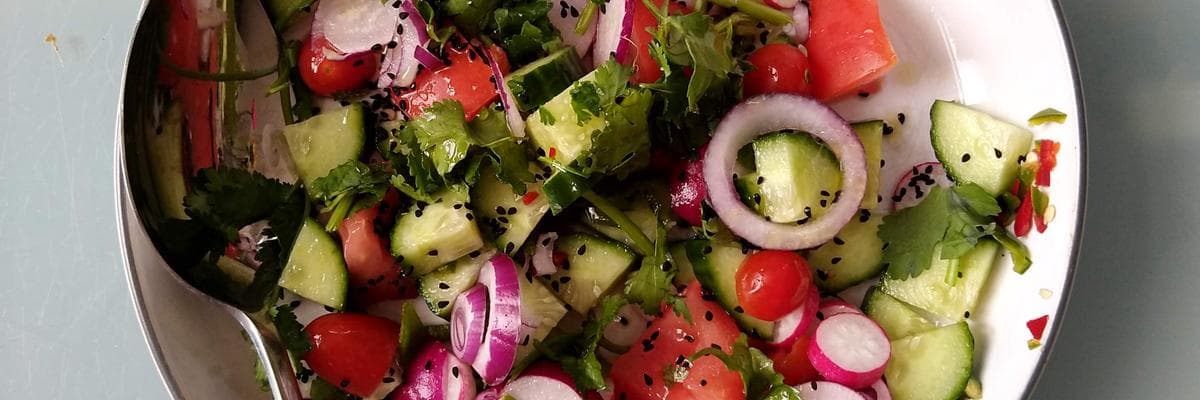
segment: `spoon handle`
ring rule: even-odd
[[[227,306],[230,313],[245,331],[263,367],[273,400],[302,400],[302,398],[289,355],[281,343],[276,340],[271,340],[263,335],[262,331],[252,318],[244,312],[235,308]]]

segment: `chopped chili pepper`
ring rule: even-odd
[[[536,191],[530,191],[523,195],[522,200],[522,204],[529,205],[536,201],[540,194]]]
[[[1014,233],[1019,237],[1025,237],[1030,231],[1032,227],[1033,211],[1033,204],[1031,191],[1027,190],[1024,194],[1020,205],[1017,211],[1016,218],[1014,222]]]
[[[1056,157],[1061,145],[1053,140],[1039,140],[1038,152],[1039,166],[1036,178],[1036,185],[1046,187],[1050,186],[1051,182],[1051,172],[1055,167],[1057,163]]]
[[[1043,337],[1044,331],[1047,325],[1048,321],[1048,315],[1043,315],[1043,316],[1030,320],[1026,324],[1033,338],[1040,341]]]
[[[556,148],[552,147],[550,149],[549,147],[548,154],[549,158],[554,159],[556,156],[557,152]]]

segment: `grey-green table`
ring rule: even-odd
[[[136,17],[138,1],[5,0],[0,26],[0,273],[0,399],[163,399],[167,395],[156,374],[135,318],[117,248],[112,171],[114,117],[121,69]],[[1200,151],[1200,2],[1193,0],[1120,1],[1115,0],[1062,0],[1074,40],[1085,91],[1089,137],[1089,198],[1083,252],[1063,329],[1034,399],[1200,399],[1200,296],[1195,295],[1200,283],[1200,179],[1195,157]],[[49,32],[56,35],[61,57],[44,40]]]

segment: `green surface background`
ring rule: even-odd
[[[6,0],[0,18],[0,255],[0,399],[160,399],[168,396],[157,376],[135,318],[118,252],[112,175],[113,135],[121,70],[137,16],[138,1]],[[1086,98],[1089,151],[1089,201],[1081,259],[1065,323],[1034,399],[1179,399],[1200,397],[1200,295],[1200,239],[1200,179],[1196,156],[1200,149],[1200,0],[1119,1],[1115,0],[1061,0],[1074,41]],[[57,36],[61,58],[43,40],[49,32]]]

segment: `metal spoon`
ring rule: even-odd
[[[151,194],[155,189],[150,174],[148,163],[140,162],[146,158],[145,133],[156,128],[156,99],[160,95],[155,84],[158,69],[156,39],[152,36],[160,33],[155,25],[162,23],[149,12],[151,4],[149,0],[144,0],[141,6],[141,18],[133,41],[127,65],[119,111],[117,143],[117,155],[119,166],[119,188],[122,203],[127,201],[134,205],[137,224],[145,225],[147,216],[159,211],[152,210]],[[200,290],[171,270],[172,276],[191,290],[220,305],[244,330],[263,368],[272,398],[276,400],[302,400],[301,394],[288,353],[275,332],[274,327],[262,313],[251,314]],[[118,205],[119,218],[125,222],[124,208]]]

